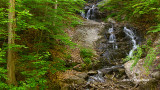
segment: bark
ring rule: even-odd
[[[8,50],[7,63],[7,67],[8,73],[7,74],[8,78],[7,82],[9,85],[12,84],[16,85],[15,70],[15,53],[11,47],[10,49],[10,45],[14,45],[15,44],[14,40],[15,42],[15,36],[14,38],[15,34],[15,29],[16,25],[15,18],[15,0],[9,0],[9,8],[8,21],[9,19],[8,28],[8,44],[9,46]]]
[[[59,1],[55,0],[56,3],[54,9],[57,9],[57,5],[58,7],[57,2]]]
[[[55,4],[56,3],[54,7],[55,11],[54,13],[55,13],[55,16],[57,13],[57,11],[58,3],[57,5],[58,0],[55,0]],[[56,19],[56,15],[55,17],[54,15],[54,22]],[[53,21],[53,26],[55,26],[55,21],[54,23]]]

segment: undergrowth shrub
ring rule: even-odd
[[[148,33],[153,32],[153,33],[158,32],[160,32],[160,24],[156,25],[158,26],[152,26],[151,29],[153,30],[148,31]]]
[[[80,54],[82,58],[91,58],[94,54],[93,55],[93,50],[86,48],[82,48],[84,49],[80,49]]]
[[[7,74],[6,61],[5,56],[6,52],[0,48],[0,88],[1,90],[5,88],[8,88],[8,85],[4,82],[8,79],[7,78],[6,72]]]
[[[92,49],[85,48],[81,48],[83,49],[80,49],[80,56],[82,57],[84,64],[81,64],[82,68],[86,69],[90,69],[92,65],[93,61],[92,59],[93,59],[94,54]]]
[[[154,22],[156,22],[158,17],[156,16],[159,16],[160,5],[160,1],[158,0],[106,0],[108,1],[103,1],[103,3],[99,5],[101,11],[105,11],[110,12],[110,15],[107,16],[107,18],[109,17],[113,17],[117,20],[119,21],[126,20],[135,21],[137,19],[142,19],[143,17],[143,15],[152,15],[150,14],[154,15],[151,17],[155,17]]]
[[[136,65],[140,59],[144,57],[145,56],[144,66],[148,72],[150,66],[154,67],[153,66],[153,63],[156,59],[157,54],[159,54],[160,50],[154,50],[156,49],[152,47],[151,42],[149,39],[147,42],[147,45],[143,45],[140,47],[138,47],[136,51],[135,50],[132,57],[127,56],[125,59],[122,60],[126,61],[133,60],[134,61],[131,67],[131,70],[135,65],[136,67]],[[156,67],[159,68],[160,63],[158,63]],[[158,47],[160,47],[160,45],[155,46]],[[147,54],[145,54],[146,51]]]

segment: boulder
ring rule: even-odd
[[[88,77],[87,73],[83,72],[76,75],[77,76],[84,79]]]
[[[88,75],[94,75],[98,73],[99,72],[95,71],[92,70],[88,72]]]
[[[160,80],[160,71],[155,71],[157,72],[154,72],[151,74],[153,78],[158,79],[156,80]]]
[[[74,70],[68,70],[66,71],[59,76],[60,78],[59,77],[60,82],[61,90],[71,90],[68,88],[74,87],[74,85],[83,85],[84,84],[85,85],[87,83],[85,79],[87,77],[87,73],[83,72],[79,72]]]
[[[73,69],[77,71],[82,71],[83,69],[81,64],[79,64],[73,67]]]
[[[147,86],[152,83],[157,82],[159,79],[160,81],[160,71],[158,71],[152,67],[151,66],[148,72],[144,66],[144,60],[146,59],[140,59],[136,65],[136,66],[131,69],[131,67],[134,61],[128,61],[128,62],[124,64],[125,71],[129,79],[130,82],[131,80],[134,84],[138,85],[139,84],[141,86]]]
[[[124,64],[125,70],[126,73],[130,80],[133,81],[134,84],[140,84],[142,87],[142,85],[144,86],[148,85],[148,83],[154,82],[159,80],[160,78],[160,69],[157,68],[158,65],[160,61],[160,52],[153,61],[152,66],[149,67],[149,71],[148,72],[144,66],[145,58],[141,59],[137,62],[136,66],[132,68],[132,69],[131,71],[131,67],[134,62],[135,61],[128,61],[128,62]],[[157,45],[160,45],[160,35],[157,35],[157,36],[154,41],[152,47],[156,52],[159,52],[160,51],[160,47],[157,47]],[[152,49],[147,52],[148,54],[152,53]]]
[[[151,80],[152,79],[150,75],[148,74],[152,72],[148,71],[147,73],[147,70],[143,67],[144,61],[144,59],[140,59],[136,65],[136,66],[131,69],[131,67],[134,62],[132,59],[132,61],[128,61],[128,62],[124,64],[125,71],[129,79],[129,81],[131,81],[135,84],[139,84],[142,83],[140,84],[145,84]]]
[[[116,21],[113,19],[112,18],[108,18],[107,21],[111,23],[116,24]]]

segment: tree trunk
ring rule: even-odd
[[[57,5],[58,7],[57,2],[59,1],[55,0],[56,3],[54,9],[57,9]]]
[[[56,19],[57,9],[58,3],[57,5],[58,0],[55,0],[55,4],[56,3],[54,7],[55,11],[54,14],[55,12],[54,20],[53,21],[57,20]],[[55,22],[53,22],[53,26],[55,26]]]
[[[12,84],[16,85],[15,70],[15,55],[13,50],[10,46],[15,44],[14,40],[15,42],[15,36],[14,38],[15,34],[15,29],[16,25],[15,18],[15,0],[9,0],[9,8],[8,21],[9,19],[8,28],[8,43],[9,47],[8,50],[7,63],[7,67],[8,73],[7,74],[8,78],[7,82],[9,85]]]

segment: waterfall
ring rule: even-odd
[[[81,12],[81,16],[84,18],[89,19],[94,19],[95,17],[95,5],[92,5],[92,7],[88,9],[86,16],[84,15],[86,14]]]
[[[104,80],[103,74],[100,70],[96,71],[99,73],[93,76],[89,76],[89,78],[87,84],[89,84],[95,82],[95,81],[100,82],[105,82],[105,78]]]
[[[104,67],[104,68],[97,70],[98,73],[92,76],[89,76],[89,78],[87,84],[87,85],[95,82],[99,82],[104,83],[105,81],[105,77],[104,76],[105,74],[115,70],[118,68],[122,68],[125,66],[121,65],[116,65],[118,66],[113,66],[109,68]]]
[[[85,14],[82,10],[81,15],[84,19],[85,18]]]
[[[86,19],[89,19],[90,17],[91,8],[90,8],[87,13]]]
[[[93,4],[92,9],[91,19],[94,19],[95,15],[95,4],[94,6]]]
[[[133,52],[137,49],[136,40],[135,39],[136,37],[132,30],[128,29],[125,27],[124,26],[124,31],[126,35],[130,37],[132,41],[133,47],[130,51],[129,53],[129,57],[132,57],[133,56]]]
[[[116,43],[116,37],[114,33],[113,25],[112,24],[112,28],[109,28],[108,33],[110,33],[109,39],[109,43],[112,43],[113,44],[113,48],[116,49],[118,49],[118,47]]]

